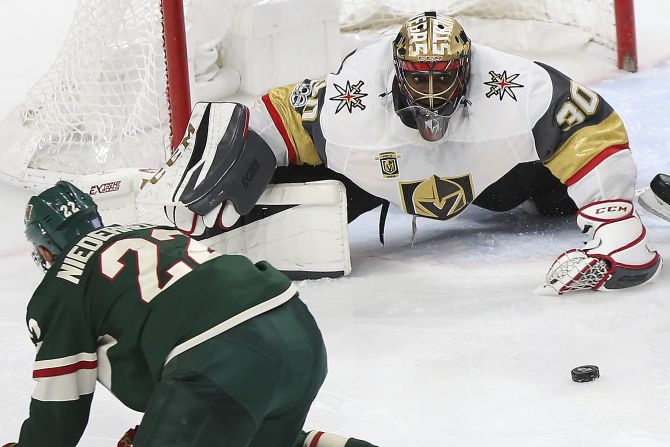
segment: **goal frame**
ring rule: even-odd
[[[636,33],[634,7],[634,0],[614,0],[614,8],[616,32],[618,68],[631,72],[637,72],[638,68]]]
[[[183,0],[161,0],[161,4],[164,23],[164,42],[167,70],[167,94],[169,106],[172,149],[175,150],[181,141],[190,115],[191,104],[184,10]],[[616,30],[617,58],[617,68],[631,72],[636,72],[638,68],[634,11],[634,0],[612,0]]]
[[[161,5],[163,20],[163,36],[165,56],[167,71],[167,92],[170,127],[170,133],[171,147],[173,151],[177,148],[183,137],[190,116],[191,106],[191,100],[188,63],[185,20],[183,0],[161,0]]]

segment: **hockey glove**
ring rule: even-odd
[[[131,428],[126,431],[122,438],[118,441],[117,446],[118,447],[132,447],[138,426],[133,427],[135,428]]]
[[[181,144],[162,169],[143,185],[137,199],[138,203],[163,203],[165,215],[169,221],[186,234],[196,236],[200,235],[208,228],[219,226],[225,228],[232,226],[238,218],[251,210],[270,180],[276,168],[276,160],[273,152],[258,134],[248,128],[249,109],[242,104],[224,102],[220,103],[198,103],[194,108],[189,121],[186,134]]]
[[[2,446],[3,447],[18,447],[18,444],[14,442],[10,442],[12,443],[8,443]]]
[[[590,235],[592,239],[581,249],[570,250],[560,255],[550,268],[545,283],[536,292],[540,294],[560,294],[571,291],[582,290],[615,290],[639,285],[650,280],[660,271],[662,260],[660,255],[648,247],[646,237],[646,230],[634,210],[633,204],[627,200],[611,200],[591,203],[577,211],[577,223],[582,232]]]

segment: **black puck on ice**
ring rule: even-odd
[[[594,365],[585,365],[574,368],[571,372],[573,382],[579,382],[579,383],[592,381],[600,377],[599,368]]]

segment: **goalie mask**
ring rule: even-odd
[[[409,19],[401,28],[393,44],[395,69],[403,104],[397,107],[397,113],[403,118],[411,117],[423,138],[429,141],[436,141],[442,138],[447,130],[448,122],[464,99],[469,76],[471,43],[460,24],[453,18],[434,11],[429,11]]]
[[[33,257],[37,264],[45,271],[48,267],[48,263],[37,250],[39,246],[46,248],[56,257],[69,245],[89,232],[102,227],[102,220],[97,210],[97,206],[90,196],[67,181],[58,181],[56,185],[29,199],[25,212],[24,224],[26,239],[34,245]]]

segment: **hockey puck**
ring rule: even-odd
[[[583,383],[584,382],[590,382],[600,377],[599,370],[598,366],[592,365],[585,365],[574,368],[571,372],[573,382]]]

